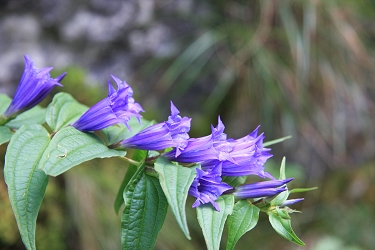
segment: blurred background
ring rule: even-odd
[[[239,138],[252,131],[260,124],[267,141],[290,135],[291,139],[272,147],[273,158],[268,161],[266,169],[276,175],[283,155],[287,157],[287,177],[296,177],[290,187],[316,187],[320,189],[302,194],[306,201],[292,206],[304,213],[291,215],[294,231],[308,246],[299,247],[283,239],[270,226],[266,215],[262,213],[257,227],[240,239],[235,249],[287,249],[328,250],[343,249],[360,250],[375,249],[375,59],[375,1],[371,0],[305,0],[125,0],[67,0],[63,1],[39,0],[1,0],[0,8],[0,91],[12,97],[22,74],[24,63],[22,55],[29,54],[38,67],[54,66],[53,78],[63,71],[69,72],[63,83],[65,88],[56,88],[55,93],[62,91],[68,92],[81,102],[90,106],[106,96],[107,82],[111,74],[127,81],[134,90],[136,100],[144,107],[144,118],[164,121],[169,113],[169,100],[173,101],[184,116],[192,117],[192,138],[210,134],[210,124],[216,126],[218,114],[223,119],[228,137]],[[88,249],[120,249],[120,216],[115,214],[113,207],[114,198],[127,167],[119,159],[89,161],[56,178],[51,178],[38,218],[36,238],[38,249]],[[205,249],[204,239],[195,217],[195,210],[190,209],[193,200],[188,200],[188,222],[193,239],[189,241],[184,237],[170,211],[158,238],[155,249]],[[24,249],[9,202],[5,182],[0,174],[0,249]],[[0,150],[2,166],[6,145],[2,145]],[[53,95],[42,104],[47,106]],[[221,242],[224,250],[226,234]]]

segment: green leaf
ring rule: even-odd
[[[306,192],[318,189],[318,187],[313,187],[309,188],[296,188],[289,191],[290,194],[293,193]]]
[[[0,94],[0,114],[3,114],[6,110],[10,104],[12,100],[11,98],[4,94]]]
[[[234,249],[235,245],[240,238],[247,232],[253,229],[256,225],[258,221],[260,209],[252,204],[245,200],[240,200],[234,205],[233,212],[228,218],[227,224],[228,232],[228,237],[226,247],[227,250],[231,250]]]
[[[289,195],[289,193],[287,189],[286,191],[282,192],[275,197],[275,198],[271,200],[270,204],[272,205],[270,206],[279,206],[284,203],[287,199]]]
[[[225,222],[228,216],[232,213],[234,204],[234,195],[225,195],[219,197],[216,201],[220,208],[220,212],[216,211],[211,204],[207,204],[201,205],[197,207],[197,216],[199,224],[202,229],[206,244],[208,250],[218,250],[219,248]]]
[[[286,136],[284,137],[270,141],[266,142],[263,143],[263,146],[266,147],[282,142],[288,139],[292,138],[292,136]]]
[[[46,109],[39,106],[36,106],[31,109],[24,112],[19,115],[14,119],[5,124],[7,125],[6,126],[17,129],[21,127],[22,125],[31,124],[42,124],[46,121],[45,120]]]
[[[279,179],[281,180],[285,180],[286,178],[285,169],[285,165],[286,159],[287,158],[283,157],[280,168],[280,174]]]
[[[131,129],[131,131],[123,124],[121,123],[108,127],[102,130],[101,131],[103,135],[105,141],[107,145],[110,145],[120,141],[131,137],[142,130],[154,124],[154,121],[149,121],[142,118],[141,119],[141,125],[135,117],[133,117],[129,120],[128,124]]]
[[[189,240],[191,239],[188,228],[186,218],[186,213],[185,209],[186,205],[186,201],[189,189],[196,175],[196,168],[192,167],[192,168],[183,167],[172,163],[164,157],[159,157],[155,163],[155,168],[154,168],[159,175],[159,180],[162,188],[178,224],[185,235]]]
[[[132,177],[136,172],[138,168],[136,165],[130,164],[129,165],[129,166],[119,189],[115,200],[114,207],[116,214],[117,214],[120,208],[124,203],[123,195],[125,187],[126,187]],[[139,162],[145,159],[147,155],[147,151],[141,150],[135,150],[132,159]]]
[[[297,235],[294,232],[291,226],[291,219],[285,218],[284,214],[274,213],[270,213],[269,216],[269,220],[272,226],[276,232],[286,239],[296,244],[301,246],[305,246],[305,243],[299,239]]]
[[[76,121],[88,108],[88,107],[80,103],[73,98],[70,94],[61,92],[55,95],[52,101],[47,108],[46,117],[46,121],[47,123],[53,131],[58,131],[63,127],[68,125]]]
[[[227,183],[229,185],[233,187],[238,187],[236,186],[242,185],[246,182],[247,178],[247,176],[224,176],[222,179],[222,181]]]
[[[48,176],[42,171],[37,168],[39,160],[48,144],[50,140],[48,132],[40,125],[24,125],[15,133],[10,142],[7,149],[7,153],[5,157],[5,165],[4,169],[5,181],[8,187],[9,197],[22,239],[27,249],[36,249],[35,244],[35,237],[36,219],[48,182]]]
[[[101,139],[94,134],[81,132],[73,127],[69,126],[58,131],[54,136],[46,149],[40,161],[39,168],[43,170],[47,175],[56,176],[83,162],[96,158],[108,158],[118,156],[123,156],[127,153],[124,151],[117,151],[106,147]]]
[[[157,178],[149,176],[144,173],[144,165],[138,169],[137,173],[135,173],[124,191],[125,207],[122,217],[122,249],[142,250],[153,249],[158,234],[164,222],[168,207],[168,203]]]
[[[2,145],[4,143],[8,142],[11,138],[13,134],[12,133],[9,127],[5,126],[0,126],[0,145]]]

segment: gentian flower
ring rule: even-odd
[[[197,162],[201,164],[203,170],[207,171],[215,166],[220,162],[222,163],[222,176],[234,176],[257,175],[263,178],[267,178],[276,179],[268,173],[264,171],[264,165],[267,159],[273,156],[267,152],[271,149],[263,148],[263,143],[264,135],[262,134],[258,135],[259,125],[253,132],[246,136],[237,140],[231,139],[227,139],[227,135],[223,132],[225,128],[219,117],[217,128],[212,127],[212,133],[211,135],[199,138],[190,138],[187,146],[181,154],[176,157],[174,150],[164,154],[165,157],[172,161],[184,163],[192,163]]]
[[[219,196],[225,192],[225,191],[233,189],[231,186],[223,182],[221,178],[221,162],[215,166],[215,167],[208,171],[204,171],[198,168],[196,168],[197,175],[193,181],[193,182],[189,189],[189,195],[193,196],[197,198],[192,207],[194,208],[202,204],[211,203],[217,211],[220,211],[219,205],[215,202]]]
[[[72,124],[72,126],[81,131],[85,132],[99,130],[118,123],[123,123],[127,126],[129,130],[128,122],[132,116],[137,117],[138,119],[142,116],[138,112],[144,112],[142,108],[139,104],[134,101],[132,88],[124,81],[122,81],[118,78],[112,75],[111,76],[117,86],[117,91],[113,87],[110,80],[108,80],[108,97],[100,101],[84,113],[77,121]]]
[[[257,198],[273,196],[287,190],[286,186],[283,186],[287,183],[293,180],[293,178],[289,178],[289,179],[282,180],[278,180],[266,181],[248,184],[243,185],[236,187],[234,193],[233,191],[234,196],[238,199],[242,199]]]
[[[11,103],[7,109],[2,116],[6,119],[10,120],[9,119],[22,112],[32,108],[41,102],[55,86],[61,86],[60,81],[65,77],[66,73],[64,73],[59,76],[55,78],[51,78],[49,73],[54,67],[49,67],[41,69],[36,68],[34,64],[28,55],[24,55],[25,64],[25,68],[21,79],[13,99]]]
[[[279,206],[282,207],[289,206],[302,201],[305,199],[303,198],[296,198],[298,199],[293,199],[287,200],[282,204]]]
[[[182,117],[179,115],[179,111],[171,101],[171,115],[169,116],[167,121],[150,126],[143,130],[137,134],[125,140],[119,142],[117,145],[124,148],[133,148],[147,150],[162,150],[170,147],[174,147],[174,153],[177,157],[184,149],[188,143],[189,136],[187,132],[189,132],[190,128],[191,118],[186,117]]]
[[[170,160],[183,163],[192,163],[199,162],[216,159],[219,159],[220,155],[220,151],[217,150],[216,147],[220,142],[225,142],[227,135],[223,132],[225,128],[219,117],[218,121],[218,125],[215,129],[212,125],[211,128],[212,132],[211,135],[199,138],[190,138],[186,147],[181,154],[176,155],[176,149],[166,153],[163,155]]]

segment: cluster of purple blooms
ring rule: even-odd
[[[257,198],[274,196],[287,190],[285,184],[293,179],[277,180],[264,170],[264,164],[271,155],[268,149],[263,147],[264,133],[258,135],[259,126],[251,133],[239,139],[228,139],[224,131],[225,127],[219,116],[217,128],[212,126],[210,135],[198,138],[190,138],[189,134],[191,118],[179,116],[179,111],[171,101],[171,113],[167,121],[150,126],[132,137],[116,143],[117,148],[132,148],[144,150],[163,150],[171,148],[173,149],[161,154],[168,159],[183,164],[199,164],[202,168],[196,168],[196,176],[189,190],[189,195],[194,196],[196,200],[192,207],[210,203],[219,211],[220,209],[216,201],[221,194],[228,193],[233,193],[236,198],[240,199]],[[141,118],[140,112],[144,112],[140,104],[134,101],[132,88],[125,82],[116,77],[111,76],[117,86],[117,91],[113,86],[109,79],[108,84],[109,89],[108,96],[89,109],[75,122],[70,125],[79,130],[85,132],[96,131],[118,123],[123,123],[130,129],[128,122],[131,117]],[[25,56],[25,70],[18,88],[11,104],[2,116],[7,119],[38,104],[56,86],[61,86],[60,82],[67,73],[61,75],[54,79],[50,77],[49,72],[52,68],[36,69],[28,56]],[[221,179],[226,176],[235,176],[257,175],[262,178],[268,178],[272,180],[232,187]],[[297,202],[301,199],[286,201],[285,205],[289,205]]]

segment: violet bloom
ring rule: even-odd
[[[293,178],[289,178],[289,179],[282,180],[278,180],[266,181],[255,183],[242,185],[235,188],[234,195],[237,199],[244,199],[255,198],[268,197],[276,195],[282,192],[287,190],[286,186],[283,186],[287,183],[293,180]]]
[[[172,161],[184,163],[192,163],[199,162],[216,159],[217,161],[220,157],[220,151],[215,147],[221,142],[225,142],[227,135],[223,132],[225,128],[219,117],[218,120],[218,124],[215,129],[212,125],[211,128],[212,132],[211,135],[199,138],[190,138],[186,147],[181,154],[176,155],[176,150],[173,150],[164,154],[165,157]]]
[[[138,119],[142,116],[138,112],[144,112],[142,108],[139,104],[134,101],[132,88],[124,81],[122,81],[118,78],[112,75],[111,76],[117,86],[117,91],[113,87],[110,80],[108,80],[108,97],[100,101],[84,113],[77,121],[72,124],[72,126],[81,131],[86,132],[91,131],[100,130],[112,125],[119,123],[123,123],[127,126],[129,130],[128,122],[132,116],[137,117]]]
[[[216,165],[218,161],[222,161],[222,176],[234,176],[257,175],[263,178],[268,178],[275,179],[270,174],[264,171],[264,165],[268,158],[269,158],[273,155],[267,152],[271,149],[263,148],[263,143],[264,135],[262,134],[258,136],[258,126],[253,132],[246,136],[237,140],[229,139],[216,147],[218,149],[228,155],[224,161],[217,159],[201,162],[202,169],[206,170],[211,168]],[[224,148],[225,150],[221,149]]]
[[[216,201],[218,197],[226,191],[233,189],[231,186],[223,182],[221,178],[221,165],[219,162],[215,167],[208,171],[204,171],[200,169],[196,168],[197,174],[189,190],[188,194],[197,198],[192,207],[194,208],[202,204],[211,203],[217,211],[221,211],[218,205],[215,201]]]
[[[171,101],[171,114],[165,122],[156,124],[146,128],[137,134],[125,140],[121,141],[116,144],[124,148],[133,148],[145,150],[162,150],[167,148],[174,147],[174,155],[177,157],[186,146],[188,142],[189,137],[188,133],[190,129],[191,118],[186,117],[182,117],[179,115],[179,111]]]
[[[21,79],[13,99],[11,103],[5,112],[2,116],[6,119],[12,118],[17,114],[32,108],[41,102],[55,86],[63,86],[59,83],[64,77],[67,73],[64,73],[59,76],[55,78],[51,78],[49,73],[54,67],[49,67],[41,69],[36,68],[28,55],[24,55],[25,64],[25,68]]]
[[[284,201],[285,202],[281,204],[280,207],[282,207],[289,206],[302,201],[305,199],[303,198],[298,198],[296,199],[292,199]]]

